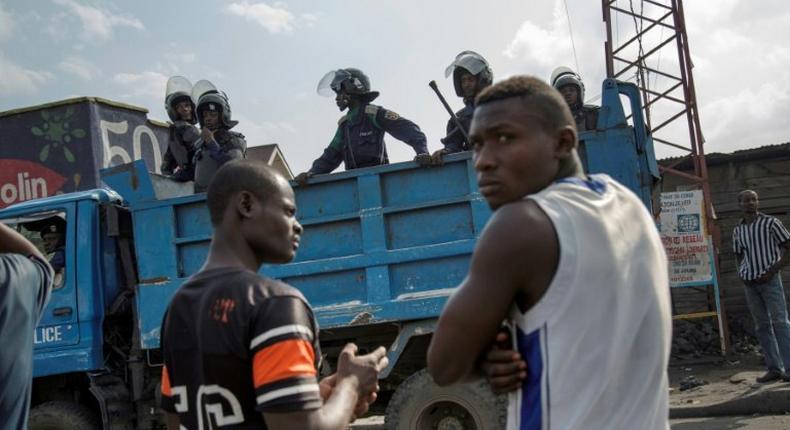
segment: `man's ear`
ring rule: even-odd
[[[253,207],[255,203],[255,198],[250,192],[246,191],[240,191],[236,196],[234,200],[235,204],[236,210],[240,218],[249,218],[253,210]]]
[[[570,156],[573,150],[577,148],[578,144],[577,133],[574,127],[567,125],[558,129],[556,134],[557,138],[556,152],[557,158],[564,159]]]

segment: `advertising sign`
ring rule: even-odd
[[[670,285],[674,287],[692,284],[703,284],[712,282],[713,278],[712,257],[712,247],[705,223],[702,190],[697,190],[661,193],[660,233],[669,261],[669,269]]]
[[[98,171],[102,168],[130,162],[137,159],[144,159],[150,171],[159,172],[162,158],[166,148],[169,130],[165,125],[147,120],[146,110],[102,99],[84,97],[0,113],[0,208],[19,202],[70,192],[101,187]]]

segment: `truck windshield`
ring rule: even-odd
[[[37,247],[48,260],[55,273],[54,289],[59,289],[64,286],[66,259],[66,213],[57,211],[48,211],[15,218],[7,218],[0,221],[16,230]]]

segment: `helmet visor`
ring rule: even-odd
[[[186,78],[182,76],[173,76],[168,79],[166,86],[166,93],[165,97],[166,99],[172,96],[178,95],[182,95],[189,96],[192,91],[192,85],[190,81]]]
[[[457,68],[463,68],[473,75],[477,75],[488,67],[488,64],[484,58],[478,54],[470,52],[466,52],[458,55],[455,60],[445,69],[445,76],[450,77]]]
[[[191,96],[194,104],[197,105],[199,100],[201,96],[207,93],[214,92],[218,92],[217,88],[208,80],[201,80],[196,83],[192,89]]]
[[[348,71],[341,69],[337,70],[333,70],[327,73],[319,82],[317,89],[318,94],[328,97],[334,97],[336,93],[341,90],[343,82],[352,78],[352,76]]]

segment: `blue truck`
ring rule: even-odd
[[[297,258],[289,264],[265,266],[261,272],[299,288],[313,305],[321,330],[321,342],[327,365],[320,372],[327,374],[345,342],[355,341],[363,351],[379,345],[387,345],[390,363],[380,377],[388,428],[500,428],[504,418],[501,401],[482,383],[437,388],[425,371],[425,353],[437,318],[448,297],[465,276],[475,243],[491,213],[477,189],[471,153],[447,155],[444,166],[424,169],[408,162],[313,177],[309,186],[295,187],[299,220],[305,229]],[[212,232],[203,194],[193,194],[182,185],[150,173],[142,160],[102,170],[105,187],[23,202],[0,211],[0,219],[37,241],[36,227],[53,219],[65,223],[65,269],[35,332],[34,382],[30,429],[147,429],[164,428],[157,406],[162,359],[159,347],[160,324],[168,302],[175,290],[202,266]],[[634,85],[606,79],[597,130],[581,133],[586,170],[608,173],[637,193],[649,208],[658,172],[651,139],[643,123],[639,94]]]

